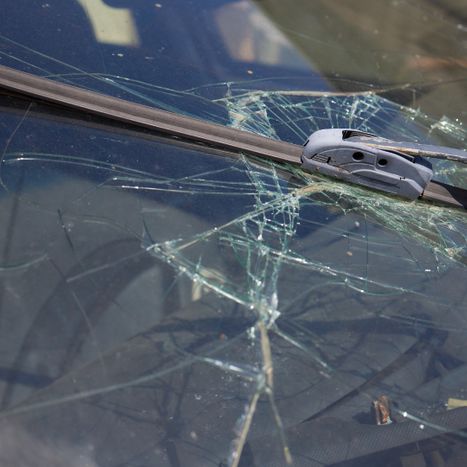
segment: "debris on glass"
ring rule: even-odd
[[[390,402],[388,396],[382,395],[372,402],[372,407],[375,415],[376,425],[386,425],[392,423],[391,414]]]
[[[467,407],[467,400],[465,399],[454,398],[450,397],[448,400],[446,405],[448,410],[451,410],[462,407]]]

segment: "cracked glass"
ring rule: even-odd
[[[4,92],[0,96],[0,212],[2,228],[0,232],[0,462],[2,466],[233,466],[461,466],[467,461],[467,359],[465,354],[467,326],[467,222],[466,211],[399,199],[304,172],[298,167],[240,155],[236,157]],[[79,0],[73,2],[6,1],[0,25],[0,64],[142,103],[301,145],[315,129],[350,127],[400,141],[416,141],[465,148],[465,73],[466,23],[461,1],[333,2],[285,2],[208,0],[163,2]],[[437,180],[466,187],[466,167],[449,161],[432,160]]]

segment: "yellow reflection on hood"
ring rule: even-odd
[[[118,8],[112,7],[104,3],[103,0],[77,0],[86,13],[91,24],[97,42],[118,45],[135,47],[139,45],[139,37],[132,13],[130,9]]]

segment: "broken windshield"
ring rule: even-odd
[[[215,151],[2,92],[0,96],[2,259],[0,266],[0,460],[7,466],[322,466],[458,466],[466,461],[467,395],[466,337],[467,221],[465,211],[399,199],[303,172],[299,168],[246,156],[226,156]],[[275,14],[280,2],[208,1],[157,3],[95,0],[77,0],[66,5],[53,1],[7,2],[0,35],[0,64],[180,113],[301,145],[315,129],[347,126],[397,140],[430,142],[465,148],[465,65],[454,57],[465,47],[465,26],[455,2],[391,2],[392,15],[336,13],[320,3],[312,13],[298,1],[285,13]],[[375,40],[370,59],[343,58],[346,52],[359,51],[374,22],[395,31],[395,44]],[[439,48],[414,63],[418,75],[395,66],[409,57],[397,41],[409,41],[408,51],[425,47],[425,36],[436,28]],[[465,187],[466,166],[435,160],[436,179]],[[442,74],[422,79],[423,63],[438,63],[443,55]],[[352,33],[334,36],[340,20]],[[303,14],[293,31],[284,23]],[[304,20],[322,17],[321,30]],[[421,26],[407,34],[408,17]],[[416,19],[422,5],[429,21]]]

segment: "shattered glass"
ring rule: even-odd
[[[467,360],[465,354],[467,326],[467,218],[465,211],[400,199],[302,172],[300,168],[247,157],[233,157],[121,125],[5,94],[1,95],[0,214],[2,218],[0,280],[0,464],[10,466],[286,466],[462,465],[467,457],[465,440],[467,425]],[[351,127],[399,140],[434,142],[450,146],[465,147],[467,133],[460,123],[447,117],[435,118],[392,99],[395,89],[335,91],[297,79],[280,80],[220,81],[180,89],[112,74],[116,89],[167,110],[176,111],[300,145],[317,128]],[[466,166],[433,160],[437,179],[465,187]],[[419,88],[403,85],[398,91],[416,94]],[[88,77],[85,72],[70,76],[75,82]]]

